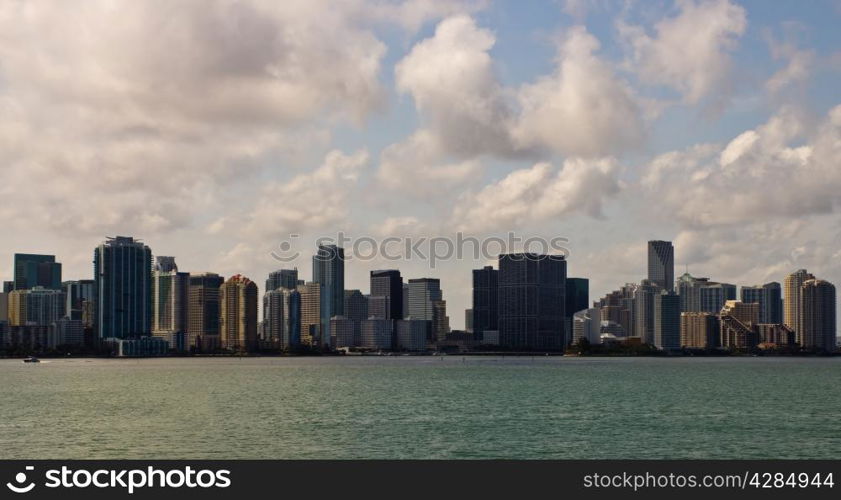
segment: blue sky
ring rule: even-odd
[[[4,158],[0,213],[6,228],[0,249],[0,278],[10,279],[13,252],[55,253],[65,264],[65,278],[89,278],[92,248],[107,235],[134,235],[147,241],[157,255],[175,255],[181,270],[242,273],[261,283],[269,271],[280,266],[269,254],[293,232],[302,255],[296,263],[308,279],[314,238],[343,231],[354,236],[448,237],[461,230],[478,237],[509,232],[570,238],[570,274],[592,278],[592,299],[644,275],[646,239],[674,239],[679,268],[739,285],[775,280],[800,267],[841,284],[840,164],[841,140],[841,3],[834,1],[531,1],[521,2],[408,0],[404,1],[154,1],[120,6],[94,1],[78,6],[0,0],[0,157]],[[441,276],[453,327],[461,327],[469,303],[470,269],[486,262],[457,260],[432,269],[427,263],[381,261],[348,263],[348,286],[367,290],[367,271],[379,267],[401,267],[406,277]]]

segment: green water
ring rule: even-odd
[[[807,458],[838,459],[841,455],[841,358],[519,358],[443,356],[439,357],[255,358],[106,360],[102,359],[47,360],[34,366],[15,360],[0,360],[0,458],[90,459],[97,458],[460,458]]]

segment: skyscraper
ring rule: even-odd
[[[671,242],[655,240],[648,242],[648,280],[660,286],[660,288],[670,291],[674,291],[674,249]]]
[[[257,333],[258,287],[254,282],[243,276],[237,274],[228,279],[219,289],[220,309],[220,340],[222,348],[234,351],[246,351],[253,350],[257,343]]]
[[[346,290],[344,296],[344,303],[345,317],[352,321],[354,332],[354,345],[360,345],[361,339],[361,322],[369,317],[368,306],[368,299],[362,294],[360,290]]]
[[[354,338],[354,326],[351,320],[344,316],[334,316],[330,321],[330,327],[331,345],[336,348],[343,347],[354,347],[356,346]]]
[[[746,303],[735,300],[728,300],[720,312],[720,339],[722,347],[738,348],[742,349],[755,347],[759,342],[759,334],[757,326],[759,319],[759,303]]]
[[[174,257],[164,256],[157,256],[153,273],[153,304],[152,335],[168,340],[170,348],[180,351],[186,350],[191,344],[187,331],[188,313],[189,273],[179,272]]]
[[[51,289],[39,286],[26,289],[17,289],[8,294],[8,317],[10,326],[26,326],[30,324],[47,327],[64,316],[65,306],[65,294],[61,290]]]
[[[344,316],[344,249],[333,245],[319,245],[317,252],[313,257],[313,280],[322,286],[320,314],[321,318],[321,329],[324,334],[322,340],[322,345],[330,346],[330,319],[334,316]]]
[[[444,341],[447,335],[450,331],[449,322],[449,318],[446,312],[446,301],[442,300],[437,300],[432,302],[431,336],[433,341]]]
[[[575,312],[590,308],[589,293],[589,280],[585,278],[573,278],[567,277],[566,282],[565,311],[566,317],[566,336],[565,343],[568,344],[572,342],[572,317]]]
[[[780,283],[775,282],[771,282],[763,285],[751,286],[743,286],[741,289],[741,301],[747,303],[759,303],[759,321],[763,324],[781,324],[783,315],[782,312],[782,289]]]
[[[152,311],[152,256],[151,249],[140,241],[130,237],[119,236],[115,238],[109,238],[95,249],[94,254],[95,308],[95,326],[98,339],[113,338],[123,339],[141,336],[147,336],[151,333]]]
[[[635,335],[640,337],[641,341],[646,344],[654,345],[655,341],[655,296],[659,294],[662,290],[660,286],[648,280],[643,280],[639,286],[634,290],[634,303]]]
[[[293,269],[282,269],[271,272],[267,278],[265,291],[267,292],[280,288],[295,289],[298,284],[298,272],[297,267]]]
[[[14,289],[19,290],[23,290],[39,286],[48,289],[61,290],[61,285],[62,267],[60,263],[55,262],[55,255],[25,254],[15,254],[14,256]]]
[[[433,321],[433,302],[442,300],[442,292],[440,288],[440,280],[433,278],[419,278],[417,279],[409,279],[408,286],[408,306],[405,310],[409,313],[405,316],[414,319]]]
[[[520,349],[558,350],[563,347],[565,328],[566,259],[561,255],[542,255],[527,253],[499,255],[498,291],[499,325],[500,345],[511,348]]]
[[[66,281],[62,283],[62,290],[64,291],[66,300],[65,315],[73,320],[82,320],[84,312],[85,302],[93,302],[95,293],[95,285],[94,280],[76,280],[74,281]]]
[[[707,282],[701,286],[699,290],[700,300],[700,312],[718,313],[728,300],[736,300],[737,290],[736,285],[727,283]]]
[[[499,297],[498,284],[498,271],[490,266],[486,266],[481,269],[472,270],[472,312],[473,318],[472,323],[474,338],[480,341],[483,339],[483,332],[487,330],[498,331],[498,301]]]
[[[808,272],[804,269],[799,269],[786,277],[784,281],[784,324],[795,331],[796,338],[796,342],[803,346],[802,327],[800,323],[801,315],[801,308],[800,294],[803,283],[811,279],[815,279],[814,275]]]
[[[664,290],[654,296],[654,344],[658,349],[667,350],[676,350],[681,348],[681,334],[680,330],[681,322],[680,299],[678,295],[673,292]]]
[[[283,350],[296,348],[300,343],[300,293],[295,289],[289,289],[282,286],[274,290],[268,291],[264,294],[264,323],[267,340],[277,343],[278,347]]]
[[[370,272],[370,297],[386,297],[388,304],[388,315],[387,319],[402,319],[403,309],[403,281],[399,270],[375,270]]]
[[[800,302],[801,346],[805,348],[814,348],[829,352],[835,351],[836,346],[837,325],[836,320],[836,289],[834,285],[827,281],[819,279],[811,279],[804,282],[800,291]]]
[[[572,322],[572,345],[580,345],[584,339],[591,345],[601,343],[601,314],[598,308],[585,308],[585,309],[574,312]]]
[[[314,348],[324,345],[321,337],[329,335],[329,330],[323,331],[321,320],[321,296],[323,289],[320,283],[314,282],[310,282],[296,287],[300,297],[300,331],[301,343]]]
[[[214,273],[191,274],[189,278],[188,303],[188,323],[187,328],[189,341],[197,350],[207,352],[220,348],[220,308],[219,289],[224,282],[224,278]]]
[[[719,347],[719,341],[720,329],[717,315],[711,313],[701,312],[682,312],[680,319],[680,342],[682,347],[702,349],[709,349]]]

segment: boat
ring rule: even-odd
[[[40,361],[37,357],[31,356],[29,356],[23,359],[24,364],[25,363],[40,363]]]

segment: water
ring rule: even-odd
[[[841,451],[841,358],[646,358],[438,357],[145,359],[141,360],[97,359],[48,360],[33,366],[17,360],[0,360],[0,458],[61,459],[114,458],[236,459],[241,458],[512,458],[535,459],[564,458],[838,458]]]

